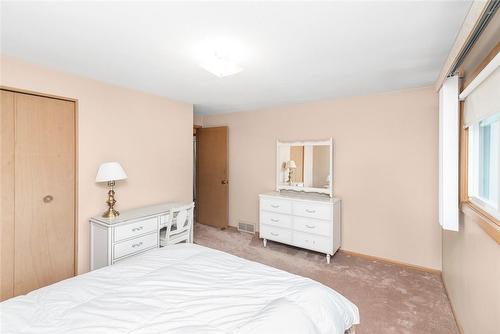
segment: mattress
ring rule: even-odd
[[[341,334],[353,325],[359,323],[359,315],[357,307],[339,293],[315,281],[219,251],[193,244],[181,244],[153,250],[113,265],[69,279],[6,301],[0,304],[1,333],[51,333],[135,333],[202,333],[206,334],[239,333]]]

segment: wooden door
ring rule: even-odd
[[[14,186],[14,92],[2,91],[0,97],[1,101],[0,120],[0,214],[0,261],[1,265],[0,284],[0,301],[13,297],[14,291]]]
[[[15,97],[15,248],[14,295],[22,294],[75,275],[75,102],[17,93]]]
[[[196,130],[197,142],[197,165],[196,170],[197,190],[196,192],[197,222],[208,225],[220,228],[225,228],[228,224],[228,131],[228,127],[214,127],[212,128],[200,128]]]

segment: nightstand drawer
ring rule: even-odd
[[[114,254],[113,258],[116,259],[129,255],[145,250],[149,248],[157,247],[158,243],[158,233],[154,233],[147,235],[130,240],[121,242],[114,245]]]
[[[125,225],[114,228],[114,241],[116,242],[137,236],[138,236],[156,231],[159,228],[157,227],[158,221],[158,217],[155,217],[147,219],[138,222]]]

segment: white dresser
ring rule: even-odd
[[[91,229],[90,233],[91,251],[90,265],[93,270],[116,263],[127,258],[141,253],[151,249],[159,247],[159,230],[166,224],[170,209],[182,206],[189,205],[191,202],[177,203],[167,203],[123,211],[117,218],[109,219],[98,216],[90,218]]]
[[[340,211],[341,203],[340,199],[327,197],[323,195],[308,193],[271,192],[259,195],[260,205],[260,236],[263,240],[264,246],[267,244],[267,240],[271,240],[324,253],[326,254],[327,263],[330,263],[330,257],[337,251],[340,246]]]

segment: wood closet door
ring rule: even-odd
[[[196,163],[197,161],[196,171],[197,175],[196,180],[197,184],[196,197],[196,216],[197,222],[221,228],[227,227],[228,223],[228,127],[213,127],[211,128],[198,128],[196,134],[197,138]]]
[[[14,294],[19,295],[75,275],[75,106],[74,102],[17,93],[15,97],[15,249]]]
[[[2,91],[0,97],[1,106],[0,113],[0,199],[0,262],[1,266],[0,271],[0,301],[13,297],[14,289],[14,184],[14,92]]]

